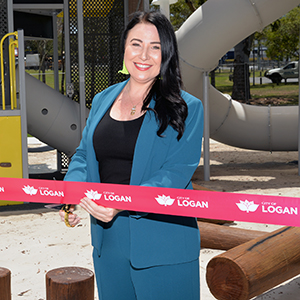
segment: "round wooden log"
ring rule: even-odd
[[[225,252],[211,259],[207,266],[206,279],[209,288],[214,297],[220,300],[247,300],[255,296],[259,295],[285,281],[292,278],[300,273],[300,253],[299,249],[300,241],[300,228],[296,227],[284,227],[241,245]]]
[[[11,300],[11,273],[8,269],[0,267],[0,300]]]
[[[215,191],[213,190],[200,185],[193,182],[192,183],[193,189],[196,190],[212,191]]]
[[[254,239],[262,236],[266,234],[266,232],[252,230],[248,230],[240,228],[236,228],[199,221],[198,222],[198,226],[200,231],[201,243],[201,248],[206,248],[224,250],[228,250],[235,247]]]
[[[46,273],[46,300],[94,300],[94,273],[90,270],[84,268],[76,267],[61,267],[63,268],[54,269]]]
[[[201,218],[197,218],[198,221],[210,223],[221,225],[227,224],[231,224],[235,222],[233,221],[225,220],[213,219]]]
[[[198,218],[199,221],[208,222],[218,224],[233,223],[233,221],[223,220],[214,219]],[[194,190],[209,191],[214,191],[210,189],[197,184],[192,182],[192,185]]]

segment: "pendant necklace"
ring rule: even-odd
[[[136,112],[136,106],[142,101],[144,100],[142,100],[137,103],[138,104],[133,105],[131,109],[130,114],[132,117]],[[129,100],[130,98],[129,91],[129,85],[127,85],[126,88],[126,90],[128,94]],[[131,100],[130,100],[131,104],[133,104]]]
[[[130,115],[134,115],[136,112],[136,106],[142,102],[144,100],[139,101],[136,105],[134,105],[131,109]]]
[[[131,109],[131,110],[130,114],[133,115],[135,114],[136,110],[136,105],[134,105]]]

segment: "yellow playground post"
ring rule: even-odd
[[[16,71],[15,48],[18,48],[18,32],[7,33],[1,40],[0,45],[1,81],[2,101],[0,107],[0,177],[23,178],[23,163],[22,136],[21,109],[20,101],[17,101],[18,95],[16,79]],[[4,72],[4,56],[3,45],[6,38],[10,37],[8,50],[9,60],[8,58],[9,66],[9,80],[6,80]],[[0,201],[0,205],[6,205],[21,204],[24,202],[18,202]],[[9,87],[5,88],[5,83],[9,82]],[[5,99],[9,97],[9,102]]]

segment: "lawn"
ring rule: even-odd
[[[270,81],[269,83],[261,84],[257,84],[253,85],[253,72],[250,75],[250,90],[251,98],[250,103],[254,105],[298,105],[298,100],[299,86],[297,82],[290,82],[288,81],[285,85],[284,81],[278,85],[274,84]],[[233,74],[229,69],[223,70],[221,71],[217,70],[215,73],[216,88],[220,91],[231,95],[232,91],[233,82],[228,77]],[[46,84],[53,88],[54,86],[54,75],[52,70],[46,70]],[[34,70],[25,70],[30,74],[39,79],[38,71]],[[61,84],[62,72],[59,72],[59,88],[61,88]],[[264,75],[257,71],[255,74],[255,77],[263,76]],[[40,81],[42,76],[40,74]]]
[[[45,75],[46,73],[46,84],[51,87],[54,88],[54,75],[53,70],[46,70]],[[42,73],[40,73],[40,75],[38,70],[29,69],[31,70],[27,70],[25,71],[34,77],[42,81]],[[62,74],[63,74],[60,70],[59,73],[59,88],[61,92],[61,82]],[[65,84],[64,85],[65,87]]]
[[[250,103],[257,105],[298,105],[299,86],[298,82],[289,82],[288,80],[286,84],[282,81],[279,85],[273,84],[270,80],[270,83],[261,84],[257,84],[253,85],[253,72],[250,75],[250,90],[251,98]],[[231,95],[232,91],[233,82],[229,80],[229,75],[233,74],[228,70],[223,70],[219,73],[218,69],[215,73],[216,88],[220,91]],[[260,73],[256,71],[255,77],[259,77]]]

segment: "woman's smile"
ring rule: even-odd
[[[134,63],[134,64],[136,67],[138,69],[142,71],[145,71],[149,69],[150,67],[151,69],[151,65],[147,65],[138,63]]]

